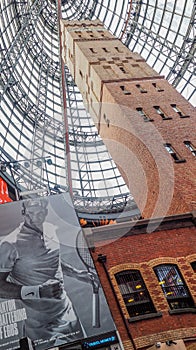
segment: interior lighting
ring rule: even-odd
[[[81,220],[80,218],[80,224],[82,227],[86,225],[87,225],[87,221],[86,220],[82,218]]]
[[[139,285],[136,285],[135,288],[137,289],[139,289],[143,286]]]

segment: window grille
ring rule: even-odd
[[[141,275],[138,270],[125,270],[127,271],[122,271],[116,274],[115,277],[117,282],[124,301],[128,312],[130,317],[134,317],[148,314],[157,312],[152,302],[149,294]]]
[[[171,310],[176,309],[180,309],[193,307],[193,301],[190,294],[188,289],[184,281],[183,280],[178,268],[176,265],[160,265],[156,267],[155,266],[154,271],[158,279],[160,285],[169,305],[171,309]]]

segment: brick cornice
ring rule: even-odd
[[[98,242],[108,240],[115,240],[118,238],[122,237],[148,233],[153,234],[159,231],[166,230],[170,230],[180,228],[195,227],[196,217],[196,211],[183,214],[173,215],[162,218],[143,219],[135,221],[126,222],[118,223],[114,225],[108,225],[97,227],[91,228],[83,231],[86,233],[87,239],[93,236],[93,242]]]

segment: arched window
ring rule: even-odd
[[[181,275],[177,266],[175,265],[168,264],[166,265],[160,265],[154,268],[155,273],[162,288],[164,294],[171,309],[171,310],[178,309],[189,308],[194,306],[194,304],[192,298],[186,285]]]
[[[149,314],[151,313],[155,313],[156,311],[144,282],[140,273],[138,270],[127,270],[117,273],[115,276],[117,282],[130,317],[132,317]]]

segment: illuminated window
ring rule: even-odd
[[[189,141],[184,141],[185,146],[190,150],[193,156],[196,156],[196,149],[193,144]]]
[[[158,279],[160,285],[169,305],[171,310],[178,309],[190,308],[194,306],[194,304],[188,289],[184,281],[183,280],[178,268],[176,265],[171,265],[167,264],[169,265],[160,265],[154,268],[154,271]]]
[[[134,317],[148,314],[155,313],[156,311],[144,282],[140,273],[138,270],[125,270],[127,271],[122,271],[116,274],[115,277],[117,282],[124,301],[128,312],[130,317]]]

